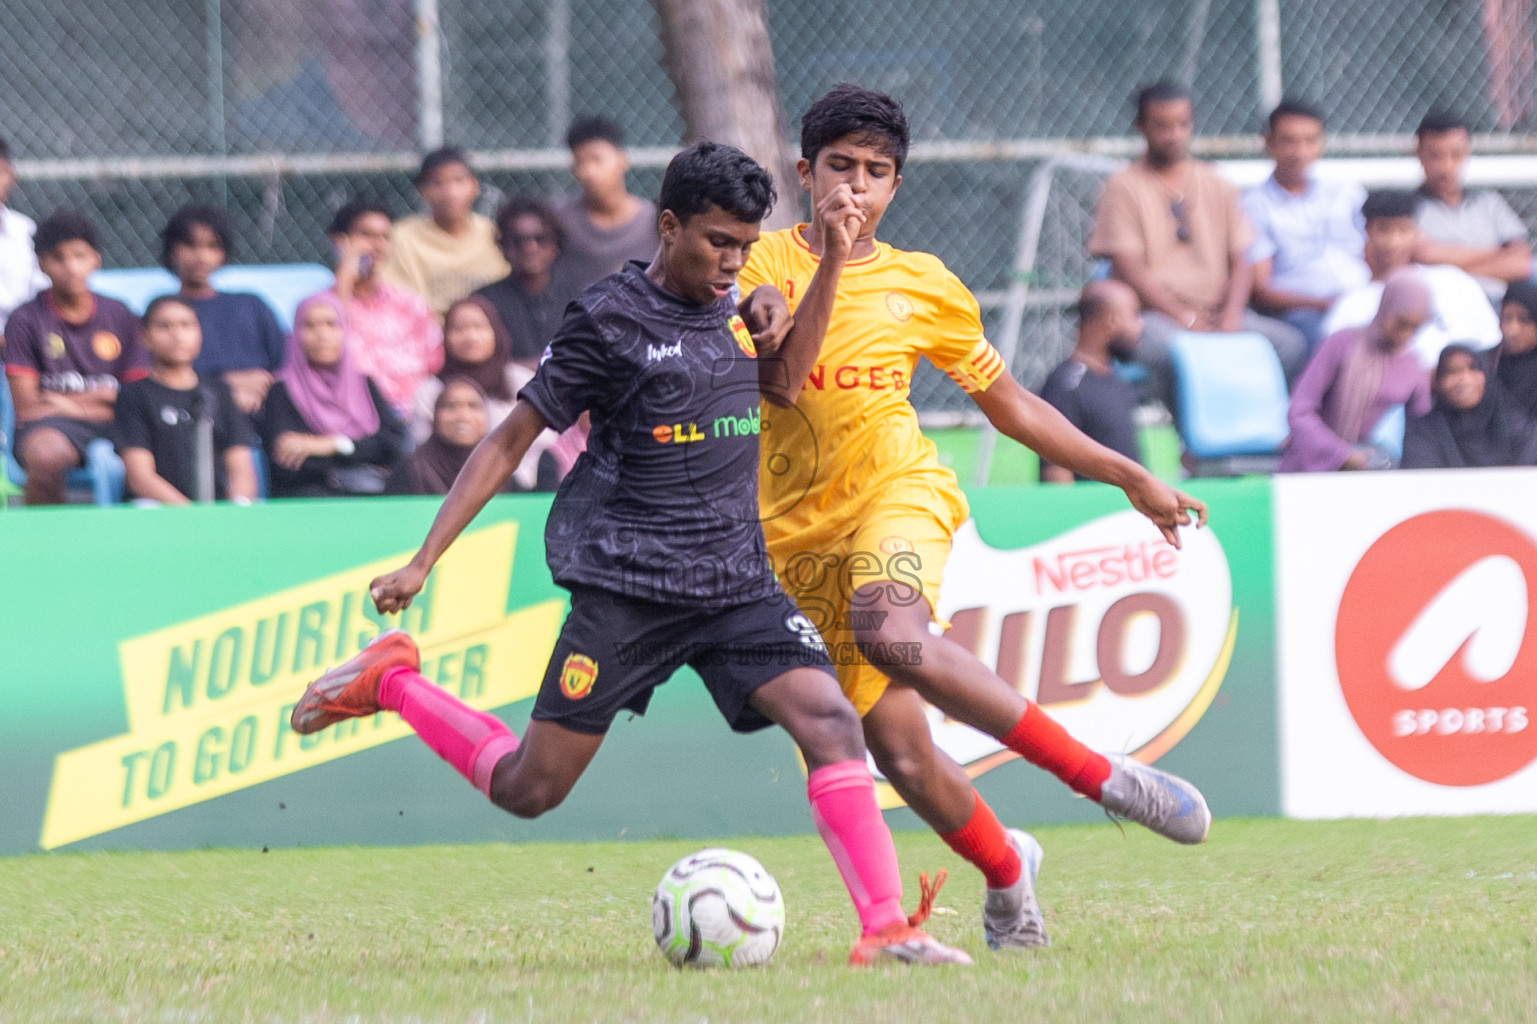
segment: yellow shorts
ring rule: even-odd
[[[862,657],[854,644],[856,628],[876,624],[861,620],[869,612],[852,604],[854,592],[873,583],[883,584],[890,599],[901,604],[926,600],[933,617],[945,564],[951,549],[953,531],[929,510],[918,506],[888,504],[860,523],[853,535],[826,544],[797,542],[792,545],[770,546],[770,554],[785,589],[820,631],[836,667],[842,690],[862,717],[874,706],[889,684],[886,676]],[[903,652],[887,652],[887,657],[902,658]]]

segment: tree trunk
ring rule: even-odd
[[[793,226],[801,209],[801,192],[788,139],[787,122],[778,100],[773,55],[768,34],[766,0],[652,0],[660,18],[666,72],[676,88],[678,106],[685,122],[688,142],[706,139],[738,146],[773,173],[779,202],[764,223],[765,229]]]

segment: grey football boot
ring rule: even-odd
[[[1176,776],[1120,755],[1106,755],[1111,763],[1111,774],[1101,787],[1101,804],[1110,814],[1136,822],[1169,839],[1184,844],[1197,844],[1206,841],[1211,823],[1211,815],[1203,796],[1192,784]]]
[[[988,946],[994,950],[1035,948],[1050,945],[1035,893],[1034,886],[1044,855],[1041,845],[1031,835],[1019,829],[1008,829],[1007,835],[1020,854],[1022,865],[1019,879],[1012,885],[1001,889],[987,888],[983,912],[984,935]]]

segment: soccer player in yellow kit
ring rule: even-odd
[[[909,806],[988,879],[983,932],[994,949],[1048,944],[1033,886],[1042,849],[1026,832],[1004,829],[961,767],[933,745],[923,702],[986,732],[1111,811],[1185,844],[1204,841],[1211,819],[1203,797],[1189,782],[1128,759],[1114,761],[1085,747],[968,651],[929,630],[951,538],[970,512],[956,479],[921,432],[908,393],[917,359],[927,357],[968,393],[999,431],[1073,472],[1116,485],[1178,547],[1177,527],[1206,519],[1203,503],[1162,483],[1138,464],[1092,441],[1016,381],[983,334],[977,301],[933,254],[897,250],[875,238],[876,227],[899,186],[909,131],[901,106],[885,94],[841,84],[811,106],[802,119],[800,177],[816,211],[811,223],[761,236],[739,278],[744,293],[768,283],[784,293],[796,315],[793,331],[824,335],[820,344],[794,346],[817,361],[787,364],[794,406],[761,406],[760,503],[771,560],[783,583],[834,652],[842,688],[862,717],[867,745],[879,769]],[[841,216],[859,224],[853,246],[829,245],[838,233],[825,228]]]

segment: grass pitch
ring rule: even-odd
[[[1537,818],[1515,817],[1344,822],[1219,821],[1206,847],[1183,849],[1132,827],[1123,838],[1113,826],[1040,829],[1047,855],[1039,886],[1054,946],[1008,957],[988,952],[980,935],[981,879],[928,833],[898,835],[904,871],[950,869],[931,930],[974,954],[976,968],[852,970],[842,965],[857,927],[830,861],[814,837],[741,840],[780,880],[788,908],[787,939],[769,967],[743,972],[679,972],[659,958],[649,934],[649,894],[668,863],[705,843],[690,840],[628,843],[62,855],[0,859],[0,1021],[253,1022],[431,1021],[478,1022],[651,1021],[679,1022],[1120,1021],[1230,1020],[1459,1021],[1537,1019]]]

